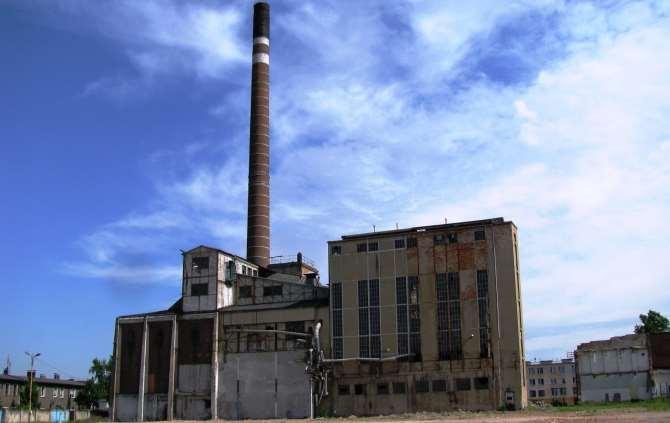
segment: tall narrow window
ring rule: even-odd
[[[442,273],[436,275],[438,334],[438,351],[440,360],[451,360],[462,359],[461,333],[460,310],[460,291],[459,276],[458,272],[451,272],[447,274]]]
[[[396,277],[396,307],[397,331],[398,353],[399,355],[408,354],[409,339],[408,335],[409,331],[408,332],[407,293],[407,286],[406,277]]]
[[[488,277],[487,270],[477,270],[477,295],[478,299],[479,321],[480,349],[480,357],[484,358],[489,357],[489,323],[488,286]]]
[[[361,357],[372,357],[377,358],[381,357],[380,326],[379,299],[379,280],[369,280],[371,281],[363,280],[358,281],[359,329],[359,349]]]
[[[418,279],[415,275],[408,277],[400,277],[396,278],[396,309],[398,340],[398,354],[411,354],[410,360],[415,361],[421,361],[420,316],[418,284]]]
[[[342,304],[342,283],[331,283],[331,294],[333,334],[333,358],[338,359],[343,358],[343,341]]]

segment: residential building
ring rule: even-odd
[[[658,334],[633,334],[580,344],[575,353],[580,402],[600,402],[641,400],[670,395],[670,332]]]
[[[75,398],[79,390],[82,389],[86,382],[82,380],[67,379],[62,379],[58,374],[54,374],[50,379],[44,375],[34,376],[33,383],[37,388],[39,409],[46,410],[55,408],[68,409],[76,408]],[[7,369],[0,376],[0,407],[10,407],[12,408],[20,406],[20,393],[28,381],[30,374],[30,370],[25,376],[13,375],[12,376]]]
[[[489,410],[501,407],[524,408],[527,402],[517,230],[514,224],[501,218],[343,236],[329,243],[329,268],[333,375],[338,387],[333,392],[331,411],[335,415],[372,415],[421,411],[443,411],[451,409]]]
[[[578,393],[577,388],[575,368],[575,364],[573,358],[568,358],[557,361],[549,360],[526,362],[526,371],[528,395],[528,401],[534,403],[550,403],[556,405],[570,405],[576,403]]]

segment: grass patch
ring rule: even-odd
[[[626,410],[624,409],[651,411],[670,411],[670,399],[656,399],[632,402],[620,402],[598,403],[583,403],[575,405],[552,407],[553,410],[560,412],[583,412],[594,413],[611,410]]]

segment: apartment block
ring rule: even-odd
[[[528,401],[539,404],[568,405],[575,404],[577,400],[578,394],[574,360],[570,358],[566,358],[558,361],[549,360],[545,360],[533,362],[526,361],[528,394]]]

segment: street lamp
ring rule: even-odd
[[[28,422],[30,422],[32,411],[32,387],[34,375],[34,359],[42,354],[40,352],[32,354],[26,351],[25,354],[29,356],[31,361],[31,365],[29,375],[29,400],[28,404],[29,410]]]

